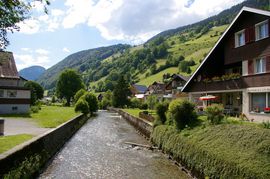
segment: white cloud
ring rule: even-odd
[[[47,50],[39,48],[40,49],[36,49],[35,51],[37,54],[44,55],[48,55],[50,52]]]
[[[87,24],[88,26],[97,28],[105,39],[110,40],[114,39],[121,40],[126,40],[127,42],[140,43],[148,39],[159,32],[169,29],[178,27],[196,22],[218,13],[228,8],[245,0],[207,0],[207,2],[204,0],[144,0],[146,1],[138,0],[65,0],[63,9],[50,9],[49,15],[40,12],[38,18],[26,20],[24,23],[20,23],[21,31],[23,33],[31,34],[43,31],[55,31],[61,28],[73,28],[78,25],[83,24]],[[39,12],[43,7],[38,1],[35,9]]]
[[[27,51],[28,52],[32,50],[29,48],[21,48],[22,51]]]
[[[29,34],[33,34],[39,32],[40,28],[40,24],[38,20],[31,18],[33,19],[28,19],[22,22],[20,22],[17,24],[20,28],[20,32],[22,33]]]
[[[59,9],[52,9],[51,12],[52,16],[61,16],[65,14],[65,12]]]
[[[65,47],[61,50],[64,52],[65,52],[69,53],[71,51],[66,47]]]
[[[39,65],[44,67],[46,68],[50,66],[50,64],[49,57],[44,55],[37,56],[30,54],[14,54],[14,56],[18,70],[35,65]]]
[[[161,31],[193,23],[206,18],[243,1],[243,0],[207,0],[207,4],[205,0],[166,0],[168,1],[160,0],[149,0],[145,1],[137,0],[97,0],[67,0],[65,4],[68,7],[67,14],[63,22],[64,28],[71,28],[79,24],[87,23],[90,27],[96,27],[104,38],[109,39],[128,40],[134,42],[141,42],[146,40],[153,35]]]

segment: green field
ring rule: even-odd
[[[145,78],[145,77],[142,76],[139,82],[137,83],[139,84],[148,86],[154,82],[156,81],[158,82],[162,82],[163,76],[164,74],[169,73],[171,74],[178,73],[178,71],[179,71],[177,67],[170,67],[172,68],[168,68],[160,72]]]
[[[39,126],[47,128],[54,128],[78,115],[79,115],[79,113],[75,113],[74,108],[75,107],[69,107],[51,106],[42,106],[41,110],[37,113],[35,113],[31,114],[31,120],[32,120],[38,123]]]
[[[14,147],[19,144],[31,139],[34,136],[27,134],[21,134],[19,135],[5,136],[1,136],[0,139],[0,153],[2,153]]]
[[[130,109],[121,109],[124,111],[136,117],[139,117],[139,113],[143,111],[148,111],[149,113],[150,114],[154,116],[156,116],[156,114],[155,110],[146,110],[136,109],[138,108],[134,109],[128,108]]]

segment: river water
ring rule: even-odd
[[[101,178],[120,179],[124,178],[141,179],[168,179],[179,178],[184,179],[189,177],[161,153],[159,152],[137,147],[132,148],[130,145],[125,144],[125,142],[132,142],[149,145],[149,142],[143,137],[137,133],[133,127],[117,114],[104,111],[99,111],[97,117],[90,119],[65,145],[62,150],[58,153],[40,176],[40,178],[59,178],[63,179],[76,178]]]

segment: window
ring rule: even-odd
[[[235,47],[239,47],[245,45],[245,30],[241,30],[243,31],[240,31],[236,33],[235,34]]]
[[[252,93],[251,96],[251,109],[249,109],[253,112],[258,112],[256,113],[263,112],[266,106],[266,93]]]
[[[4,90],[0,90],[0,97],[4,97]]]
[[[260,23],[255,25],[256,33],[256,40],[264,39],[265,38],[269,36],[268,21],[267,19],[266,21],[264,21]]]
[[[266,72],[266,62],[265,58],[259,58],[261,59],[257,59],[255,63],[255,73],[262,73]]]
[[[17,91],[7,91],[7,96],[10,97],[16,97],[17,95]]]
[[[18,107],[17,106],[13,106],[12,109],[12,111],[17,111],[18,109]]]

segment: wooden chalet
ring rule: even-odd
[[[202,101],[199,100],[200,97],[208,95],[216,96],[211,100],[211,103],[221,103],[224,105],[226,113],[235,114],[243,113],[250,119],[261,121],[270,119],[270,40],[269,36],[270,28],[270,12],[253,8],[243,7],[242,9],[229,26],[198,68],[181,91],[189,93],[189,99],[197,103],[198,107],[202,105]]]

